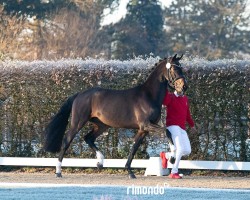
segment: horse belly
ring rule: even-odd
[[[117,109],[113,109],[113,111],[106,113],[105,117],[108,124],[109,123],[112,127],[123,128],[138,128],[138,123],[132,111],[120,108],[115,108]]]
[[[137,118],[136,114],[135,109],[137,106],[135,102],[136,102],[136,98],[134,94],[130,92],[122,91],[103,90],[94,94],[94,96],[92,100],[92,117],[96,117],[100,120],[105,124],[112,127],[121,128],[130,128],[135,129],[139,128],[138,118]]]
[[[112,108],[108,110],[105,109],[101,111],[98,112],[96,117],[105,124],[112,127],[119,128],[130,128],[135,129],[139,128],[138,123],[135,117],[132,112],[123,108],[112,109]]]

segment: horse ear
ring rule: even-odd
[[[181,60],[183,56],[183,54],[177,59],[180,60]]]
[[[177,54],[175,54],[173,58],[173,60],[175,60],[177,56]]]

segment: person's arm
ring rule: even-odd
[[[186,120],[191,128],[195,127],[194,126],[194,122],[191,116],[189,105],[189,103],[187,100],[187,107],[188,105],[187,112],[187,119]]]
[[[187,102],[188,107],[187,112],[187,119],[186,119],[188,123],[191,128],[191,132],[194,133],[198,132],[197,131],[195,127],[195,125],[194,120],[193,120],[190,112],[189,103]]]

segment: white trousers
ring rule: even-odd
[[[191,148],[190,141],[188,137],[187,132],[178,126],[174,125],[170,126],[167,127],[167,128],[171,133],[174,145],[175,145],[176,153],[176,158],[175,162],[171,171],[171,173],[178,173],[178,169],[179,163],[181,159],[181,157],[185,155],[189,155],[191,152]]]

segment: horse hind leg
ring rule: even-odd
[[[110,127],[106,125],[99,121],[96,124],[95,122],[93,129],[87,134],[84,137],[85,142],[87,143],[92,150],[96,153],[97,161],[97,167],[98,169],[102,169],[103,168],[104,156],[101,152],[97,147],[95,144],[95,142],[96,138],[102,134],[103,132],[109,128]]]
[[[76,135],[82,128],[88,120],[88,119],[83,120],[79,121],[80,120],[74,120],[72,116],[71,125],[71,127],[70,128],[66,134],[63,140],[63,146],[59,154],[58,161],[56,167],[56,177],[62,177],[61,169],[62,163],[63,158],[65,154],[71,143]]]
[[[72,127],[66,134],[63,140],[63,147],[60,152],[59,154],[58,161],[56,167],[56,177],[62,177],[61,171],[62,161],[65,154],[70,145],[70,144],[74,138],[77,132],[76,128]]]

